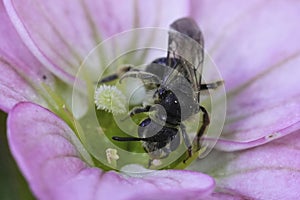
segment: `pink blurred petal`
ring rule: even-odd
[[[214,180],[207,175],[196,172],[171,170],[159,171],[142,175],[141,178],[125,176],[112,171],[110,172],[104,172],[97,168],[89,167],[82,159],[77,150],[83,148],[78,141],[69,127],[60,119],[49,111],[35,104],[29,103],[20,103],[12,109],[8,117],[8,137],[11,150],[18,164],[29,183],[31,188],[36,196],[40,199],[141,199],[191,199],[200,198],[208,195],[214,190]],[[72,144],[77,143],[76,147]]]
[[[0,109],[6,112],[8,112],[13,106],[19,102],[24,101],[34,101],[38,99],[38,98],[35,92],[28,84],[24,79],[22,79],[16,71],[0,59],[0,69],[1,73],[0,80]]]
[[[191,7],[190,14],[193,18],[197,20],[205,36],[205,45],[207,50],[211,50],[217,47],[224,37],[228,36],[230,29],[235,27],[238,23],[242,23],[246,16],[247,16],[257,9],[261,4],[265,4],[266,1],[257,0],[247,1],[242,3],[238,0],[221,1],[213,0],[200,0],[202,1],[195,0],[191,0]]]
[[[77,70],[85,56],[101,41],[112,35],[131,28],[150,26],[157,26],[168,27],[169,23],[176,18],[187,14],[188,10],[188,2],[184,1],[178,1],[165,13],[165,9],[169,7],[169,2],[165,0],[163,1],[154,1],[148,2],[130,1],[122,2],[115,0],[95,1],[91,0],[83,1],[79,0],[59,1],[47,1],[43,2],[37,1],[4,0],[5,7],[15,27],[27,46],[39,60],[42,63],[52,72],[67,82],[72,84]],[[100,56],[94,64],[97,66],[101,60]],[[105,57],[105,49],[101,55]]]
[[[300,195],[300,172],[299,168],[300,164],[300,148],[299,144],[300,134],[299,130],[286,137],[274,141],[268,144],[249,150],[232,153],[225,153],[215,151],[199,163],[200,171],[213,175],[216,179],[218,184],[214,196],[222,199],[225,197],[235,199],[268,199],[272,200],[285,199],[299,199]]]
[[[225,2],[211,1],[193,1],[194,9],[193,13],[197,18],[204,31],[205,36],[208,40],[207,45],[208,52],[218,67],[225,81],[225,86],[228,92],[227,97],[228,106],[226,123],[222,136],[226,139],[241,141],[253,140],[264,137],[296,124],[300,122],[300,101],[299,78],[300,70],[299,66],[300,62],[300,48],[299,44],[300,27],[298,24],[300,2],[296,1],[255,1],[243,2],[233,0]],[[197,5],[200,11],[196,12]]]
[[[41,65],[25,46],[12,25],[4,9],[3,3],[1,0],[0,5],[0,19],[1,23],[0,30],[0,73],[1,71],[0,80],[0,108],[6,112],[7,112],[17,103],[21,101],[32,101],[42,103],[42,99],[38,96],[36,92],[32,86],[35,85],[37,88],[43,82],[51,87],[54,83],[52,75],[46,70],[41,67]]]

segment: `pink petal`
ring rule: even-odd
[[[198,163],[201,169],[197,169],[212,175],[217,179],[218,185],[215,192],[213,195],[222,199],[225,197],[228,199],[267,199],[271,200],[288,199],[299,199],[300,195],[300,172],[299,168],[300,164],[300,148],[299,144],[300,134],[300,130],[284,138],[272,142],[266,145],[249,150],[232,153],[214,152],[200,162],[203,164]]]
[[[298,45],[300,32],[300,27],[298,24],[300,2],[296,1],[256,1],[242,2],[233,0],[221,3],[218,1],[204,1],[199,4],[195,2],[201,8],[201,12],[193,12],[197,17],[203,28],[205,35],[208,40],[207,48],[210,55],[220,70],[225,82],[225,86],[228,92],[227,99],[228,103],[226,124],[224,128],[224,132],[222,136],[232,140],[241,141],[255,140],[277,132],[288,127],[293,126],[300,122],[300,101],[299,78],[300,70],[299,66],[300,62],[300,46]]]
[[[0,69],[1,73],[0,80],[0,109],[6,112],[7,112],[16,104],[21,101],[29,101],[29,100],[33,101],[38,99],[38,98],[34,90],[29,86],[27,82],[18,75],[15,70],[11,68],[11,67],[0,60]]]
[[[300,122],[299,122],[292,125],[265,136],[264,136],[260,138],[254,139],[247,141],[239,141],[222,139],[217,139],[217,141],[215,141],[216,139],[210,138],[206,138],[203,140],[217,144],[213,147],[216,149],[228,152],[234,151],[238,151],[248,149],[262,145],[270,142],[276,139],[278,139],[294,132],[295,131],[300,130]]]
[[[41,67],[41,65],[29,51],[25,46],[12,25],[4,9],[3,3],[1,0],[0,5],[0,19],[1,23],[0,30],[0,92],[0,109],[1,109],[7,112],[17,103],[21,101],[33,101],[37,102],[42,103],[42,99],[38,96],[32,86],[35,85],[37,89],[42,82],[50,86],[53,85],[53,78],[51,74],[46,70]]]
[[[188,3],[184,1],[179,1],[172,5],[172,9],[169,9],[169,1],[154,1],[148,2],[130,1],[122,2],[115,0],[96,1],[90,0],[83,1],[79,0],[59,1],[32,1],[26,2],[18,0],[4,0],[4,4],[11,19],[18,32],[28,47],[39,60],[52,72],[64,80],[72,84],[77,70],[85,56],[100,42],[113,34],[121,32],[125,30],[137,27],[156,26],[168,27],[169,23],[176,18],[187,14],[188,8]],[[99,58],[93,65],[98,66],[101,58]],[[105,50],[101,55],[105,57]],[[164,12],[167,8],[169,12]]]
[[[202,1],[195,0],[191,0],[191,7],[190,14],[193,18],[197,20],[204,34],[205,38],[205,43],[206,49],[213,49],[214,45],[218,45],[217,43],[226,36],[227,30],[229,28],[235,27],[237,22],[243,23],[243,17],[248,15],[252,12],[261,4],[265,3],[265,1],[258,0],[254,0],[241,3],[239,0],[220,1],[214,0],[200,0]]]
[[[197,199],[208,195],[214,190],[214,180],[207,175],[196,172],[171,170],[159,171],[142,175],[141,178],[125,176],[112,171],[108,172],[104,172],[98,168],[89,167],[82,159],[77,149],[84,149],[69,127],[59,118],[47,110],[35,104],[29,103],[20,103],[12,109],[8,117],[8,137],[11,150],[18,164],[29,183],[31,188],[38,199],[141,199]]]
[[[298,85],[298,74],[300,73],[300,69],[298,66],[300,63],[300,56],[284,64],[278,68],[274,67],[272,71],[254,81],[248,86],[244,88],[235,96],[229,97],[227,125],[224,130],[228,137],[241,140],[241,139],[246,140],[250,138],[256,138],[273,133],[278,132],[283,129],[300,123],[300,117],[299,113],[300,109],[300,90],[297,89]]]

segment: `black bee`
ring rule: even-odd
[[[131,67],[125,67],[118,73],[109,76],[101,80],[100,83],[111,81],[120,77],[120,80],[130,77],[137,78],[142,80],[146,89],[153,92],[153,104],[134,108],[129,114],[131,117],[137,114],[153,111],[155,114],[145,119],[139,124],[138,133],[138,137],[121,137],[115,136],[111,139],[119,141],[141,141],[145,150],[150,156],[149,167],[154,159],[161,159],[166,157],[173,151],[177,149],[180,143],[180,132],[187,149],[187,156],[183,163],[195,152],[199,151],[201,147],[200,140],[210,122],[208,113],[204,107],[200,105],[200,91],[217,88],[223,81],[207,84],[201,84],[202,67],[204,56],[204,43],[203,36],[198,26],[194,20],[190,18],[181,18],[172,23],[170,26],[167,56],[156,59],[146,67],[144,71]],[[186,128],[183,122],[200,111],[202,114],[202,123],[193,142],[191,142],[186,132]]]

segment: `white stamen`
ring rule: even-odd
[[[115,163],[116,165],[116,162],[119,158],[119,154],[118,156],[117,151],[116,149],[109,148],[107,149],[106,150],[106,155],[108,163],[111,164]]]
[[[94,96],[95,103],[97,107],[97,109],[104,110],[108,112],[110,112],[114,114],[121,114],[126,112],[125,101],[126,103],[126,98],[121,91],[116,88],[116,86],[102,85],[96,89]]]

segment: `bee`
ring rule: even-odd
[[[181,18],[172,23],[170,27],[168,42],[168,51],[166,57],[158,58],[146,66],[145,70],[141,70],[130,66],[122,68],[119,73],[113,74],[100,80],[100,84],[120,78],[120,81],[128,77],[140,79],[143,83],[147,91],[153,91],[152,96],[153,103],[142,107],[135,107],[129,113],[129,117],[142,113],[155,113],[141,121],[138,128],[138,137],[125,137],[113,136],[112,139],[117,141],[124,142],[141,141],[144,149],[150,157],[148,167],[152,164],[153,160],[166,158],[172,152],[178,148],[182,137],[187,149],[187,155],[183,162],[186,162],[193,154],[201,149],[201,139],[210,122],[209,114],[205,108],[200,105],[200,94],[202,90],[214,89],[221,85],[223,81],[219,81],[212,83],[202,84],[202,71],[204,56],[204,41],[203,36],[196,22],[190,18]],[[202,123],[192,143],[186,131],[184,123],[190,117],[199,113],[202,113]]]

